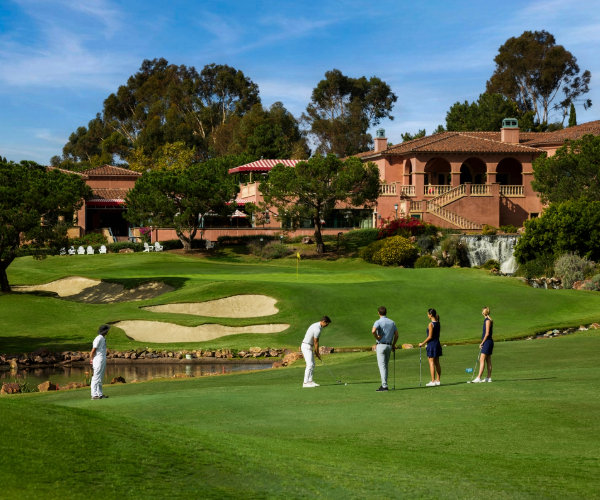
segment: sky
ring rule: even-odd
[[[336,68],[351,77],[376,76],[387,82],[399,98],[393,110],[394,121],[386,119],[372,129],[383,127],[390,142],[401,142],[400,134],[425,128],[429,133],[444,122],[447,111],[456,101],[476,100],[493,72],[498,48],[509,38],[530,30],[546,30],[577,57],[581,69],[592,71],[590,99],[595,103],[587,112],[578,107],[578,123],[600,119],[600,11],[597,0],[565,1],[561,0],[492,2],[477,0],[370,1],[354,0],[285,1],[119,0],[0,0],[0,155],[15,161],[27,159],[46,164],[53,155],[59,155],[70,134],[101,112],[103,101],[138,70],[143,60],[164,57],[172,64],[194,66],[199,70],[209,63],[227,64],[241,70],[258,85],[262,101],[266,106],[280,100],[297,118],[306,109],[312,90],[326,71]]]

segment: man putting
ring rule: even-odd
[[[388,386],[387,382],[388,374],[388,365],[391,352],[395,351],[398,338],[398,332],[395,322],[386,317],[387,311],[384,306],[378,308],[379,318],[373,325],[372,332],[377,341],[376,352],[381,378],[381,386],[375,392],[384,392],[388,391]]]
[[[320,360],[321,358],[319,351],[319,338],[321,334],[321,330],[329,325],[331,321],[328,316],[323,316],[320,321],[311,325],[308,329],[302,343],[301,348],[306,364],[305,374],[303,388],[311,388],[320,386],[313,381],[313,374],[315,363],[314,356],[316,355]]]
[[[93,375],[91,383],[91,400],[108,398],[109,397],[102,394],[102,381],[106,367],[106,340],[105,338],[110,328],[110,325],[101,325],[98,331],[98,334],[93,343],[93,348],[90,355],[90,363],[93,367]]]

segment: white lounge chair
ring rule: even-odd
[[[60,249],[60,255],[62,256],[67,255],[66,247],[65,249],[64,247]]]
[[[106,254],[107,252],[106,246],[104,245],[102,245],[99,250],[99,254]]]
[[[206,248],[207,250],[214,249],[214,245],[211,240],[205,240],[206,242]]]
[[[94,253],[94,249],[90,246],[88,246],[87,249],[87,255],[93,255]]]
[[[163,250],[163,246],[157,241],[156,243],[155,241],[154,250],[156,252],[162,252]]]
[[[78,255],[85,255],[85,250],[83,246],[79,246],[77,252]]]
[[[68,253],[71,257],[71,255],[75,255],[76,253],[76,251],[74,247],[75,246],[71,246],[68,251]]]
[[[149,245],[147,242],[144,242],[144,248],[143,252],[150,252],[154,250],[154,247],[150,246]]]

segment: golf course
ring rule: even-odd
[[[321,387],[302,389],[303,360],[284,368],[178,380],[157,379],[141,383],[103,386],[109,400],[90,400],[89,389],[0,396],[0,490],[5,498],[496,498],[598,498],[597,474],[600,467],[597,382],[600,375],[599,330],[589,329],[558,338],[510,341],[556,328],[578,327],[600,320],[600,292],[534,289],[515,278],[493,276],[483,270],[455,268],[411,269],[378,267],[353,258],[302,260],[297,275],[295,259],[264,261],[238,258],[201,258],[165,252],[161,254],[112,254],[81,257],[18,258],[8,269],[11,286],[36,286],[75,276],[121,286],[126,291],[149,282],[167,285],[153,298],[109,303],[91,303],[42,291],[19,291],[0,295],[0,353],[30,352],[39,348],[89,351],[100,323],[115,324],[106,339],[109,350],[276,347],[297,350],[308,326],[327,314],[333,322],[321,335],[320,345],[338,348],[367,347],[375,343],[370,330],[383,304],[399,329],[399,344],[424,341],[428,307],[437,309],[442,327],[442,386],[426,387],[430,370],[423,351],[423,386],[419,387],[419,348],[397,350],[388,393],[375,393],[380,381],[375,352],[341,352],[322,357],[334,376],[317,360],[314,378]],[[134,340],[120,325],[139,321],[157,323],[166,330],[181,327],[255,327],[260,333],[224,334],[201,342],[175,342],[173,338],[152,342]],[[484,305],[490,307],[494,323],[493,383],[467,384],[478,353]],[[227,305],[203,308],[195,304],[248,294],[270,298],[255,314],[227,314]]]

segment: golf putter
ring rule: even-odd
[[[334,376],[332,372],[330,370],[325,364],[321,358],[320,360],[324,367],[325,367],[332,377],[336,382],[337,384],[341,384],[344,383],[340,380],[337,380]],[[347,382],[346,384],[343,385],[347,385]]]
[[[475,371],[478,363],[480,359],[481,351],[483,349],[480,349],[474,368],[467,368],[466,371],[467,373],[471,373],[472,374],[471,379],[470,381],[467,381],[467,383],[472,383],[472,381],[474,378]]]
[[[419,364],[419,383],[419,387],[421,387],[422,379],[422,370],[421,365],[422,367],[421,358],[422,348],[420,345]]]

